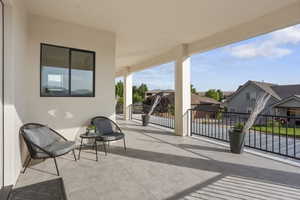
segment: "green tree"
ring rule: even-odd
[[[124,101],[123,97],[119,97],[117,103],[119,104],[123,104],[124,102]]]
[[[218,101],[220,101],[219,91],[218,93],[217,90],[213,89],[211,89],[209,90],[205,93],[206,98],[207,97],[209,97],[214,99]]]
[[[141,84],[139,87],[135,86],[132,87],[133,103],[142,102],[144,101],[145,93],[147,90],[148,92],[148,88],[146,84]],[[118,100],[119,103],[123,103],[123,99],[124,85],[122,81],[120,81],[116,83],[115,88],[115,95],[119,97]]]
[[[136,93],[134,94],[133,95],[133,103],[143,102],[141,101],[143,101],[143,97],[141,96],[137,93]]]
[[[196,88],[193,86],[193,84],[190,85],[191,89],[191,93],[193,94],[197,94]]]
[[[219,94],[219,101],[222,101],[224,99],[224,95],[222,91],[219,89],[217,91]]]
[[[138,87],[137,86],[133,86],[133,103],[142,102],[144,101],[145,93],[147,90],[148,92],[148,88],[146,84],[142,84]]]
[[[139,86],[138,91],[139,95],[142,96],[143,100],[145,96],[145,94],[148,90],[148,88],[146,84],[143,83]]]
[[[119,81],[115,86],[115,95],[119,97],[123,97],[123,94],[124,86],[122,81]]]

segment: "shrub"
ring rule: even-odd
[[[277,127],[279,127],[281,125],[280,121],[276,120],[268,120],[267,125],[267,126],[272,127],[272,126]]]
[[[242,131],[243,127],[244,129],[244,124],[242,123],[236,123],[233,128],[234,131]]]

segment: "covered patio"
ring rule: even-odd
[[[65,194],[71,199],[176,199],[184,198],[213,199],[257,199],[289,199],[299,199],[299,168],[294,167],[245,153],[241,155],[230,154],[227,149],[188,136],[191,132],[190,121],[188,114],[191,107],[190,76],[191,56],[200,53],[300,23],[300,0],[190,0],[186,1],[178,0],[108,0],[0,0],[1,5],[0,78],[0,188],[14,188],[13,194],[15,199],[36,199],[59,198]],[[80,135],[86,132],[87,128],[95,116],[104,116],[116,122],[115,103],[115,77],[124,77],[124,120],[118,120],[126,135],[128,151],[124,152],[119,143],[113,143],[111,153],[107,156],[101,155],[99,162],[95,162],[93,151],[83,153],[80,161],[74,162],[70,154],[58,159],[61,176],[58,180],[51,160],[39,162],[29,168],[25,174],[20,173],[29,154],[19,131],[21,126],[28,123],[40,123],[53,128],[68,140],[78,144]],[[132,73],[169,62],[175,62],[175,91],[174,132],[150,127],[145,128],[130,120],[132,101]]]
[[[262,200],[269,199],[299,199],[300,193],[300,185],[299,181],[300,173],[299,168],[247,153],[240,155],[231,154],[227,148],[209,143],[197,138],[187,137],[178,137],[168,130],[152,126],[144,127],[138,122],[117,120],[126,135],[128,143],[128,151],[124,152],[121,142],[112,144],[111,153],[107,156],[100,152],[100,161],[96,162],[93,150],[82,152],[80,161],[75,162],[71,153],[59,159],[62,181],[56,176],[53,163],[50,159],[31,166],[25,174],[19,176],[12,199],[29,199],[35,197],[34,199],[52,199],[59,196],[63,199],[63,192],[64,188],[68,199],[73,200],[90,199],[126,199],[130,200],[147,199],[151,200],[162,199],[170,200],[181,199],[216,199],[220,200],[249,199],[258,199]]]

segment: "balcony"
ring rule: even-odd
[[[111,144],[111,152],[106,156],[100,151],[99,162],[95,162],[95,155],[93,150],[85,150],[81,155],[81,159],[75,163],[71,154],[58,159],[59,166],[61,173],[61,179],[55,175],[55,167],[52,160],[41,161],[30,166],[25,174],[21,174],[13,192],[13,199],[51,199],[50,197],[61,195],[63,200],[65,190],[67,198],[72,200],[79,199],[123,199],[151,199],[155,200],[160,199],[172,200],[179,199],[231,199],[299,199],[300,193],[300,172],[299,168],[247,153],[240,155],[230,153],[228,148],[213,144],[199,138],[189,137],[179,137],[166,129],[153,126],[143,127],[140,123],[133,121],[125,121],[120,119],[118,122],[126,134],[128,150],[124,152],[121,142]]]

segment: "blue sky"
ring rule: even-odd
[[[240,85],[244,83],[248,80],[253,80],[269,82],[280,84],[300,84],[300,25],[297,25],[267,34],[220,48],[199,54],[193,55],[191,59],[191,83],[196,87],[197,91],[205,91],[209,89],[220,89],[224,91],[234,90]],[[134,73],[133,78],[134,85],[139,85],[143,83],[147,84],[150,89],[174,89],[174,63],[168,63],[139,72]]]

